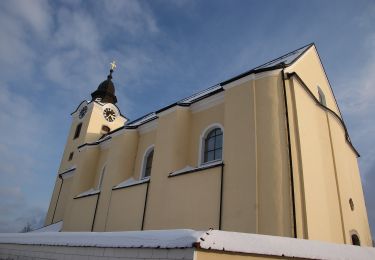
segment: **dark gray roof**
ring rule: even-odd
[[[224,85],[251,74],[280,68],[290,66],[308,49],[315,44],[311,43],[298,49],[288,53],[280,57],[263,64],[252,69],[220,83],[197,93],[190,96],[170,105],[163,108],[155,112],[152,112],[148,114],[130,122],[125,125],[126,128],[135,128],[145,123],[157,118],[157,114],[172,107],[177,105],[182,106],[189,106],[194,103],[199,101],[207,97],[222,91]]]

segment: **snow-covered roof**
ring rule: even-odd
[[[93,195],[100,193],[100,191],[101,190],[92,188],[88,190],[77,195],[75,198],[79,198],[88,196]]]
[[[145,178],[138,180],[133,179],[135,178],[130,178],[126,180],[113,187],[113,189],[117,189],[133,186],[144,183],[149,182],[150,179],[149,178]]]
[[[269,70],[276,69],[276,65],[277,66],[283,63],[286,66],[290,65],[296,60],[309,48],[314,45],[312,43],[298,49],[288,53],[280,57],[247,71],[236,76],[211,87],[194,94],[177,102],[159,110],[155,112],[152,112],[141,117],[126,124],[125,127],[130,128],[135,128],[145,123],[157,118],[157,114],[160,112],[177,105],[188,106],[200,100],[217,93],[223,90],[223,86],[233,81],[246,76],[250,74],[255,73],[269,69]]]
[[[136,127],[141,125],[152,120],[157,118],[155,111],[150,113],[142,117],[132,121],[125,125],[128,127]]]
[[[293,258],[313,259],[336,260],[359,260],[375,260],[375,248],[330,243],[312,240],[307,240],[283,237],[233,232],[210,230],[203,235],[200,239],[200,247],[204,249],[255,254],[266,255],[281,256]]]
[[[255,68],[253,69],[256,70],[263,69],[272,67],[283,63],[286,65],[288,65],[292,63],[302,54],[310,47],[313,45],[311,44],[310,44],[288,53],[280,57],[266,63]]]
[[[194,94],[188,97],[177,102],[178,104],[182,104],[189,105],[202,99],[210,95],[214,92],[216,92],[222,90],[222,86],[218,85],[216,85],[209,88]]]
[[[212,162],[203,164],[197,167],[193,167],[189,165],[188,165],[181,169],[174,171],[167,176],[171,177],[181,175],[186,173],[198,171],[207,169],[222,165],[223,165],[223,162],[221,160],[217,160]]]
[[[54,233],[50,232],[32,233],[8,233],[0,234],[0,243],[15,244],[23,244],[65,246],[127,248],[190,248],[195,247],[210,250],[249,254],[278,256],[282,256],[290,258],[313,259],[336,260],[375,260],[375,248],[338,244],[309,240],[255,234],[210,230],[205,232],[186,229],[180,229],[178,230],[131,231],[123,232],[60,232]]]
[[[31,231],[30,233],[34,233],[47,232],[60,232],[62,228],[63,222],[64,221],[59,221],[59,222],[43,227],[42,228]]]
[[[129,248],[183,248],[191,248],[194,242],[196,242],[203,232],[199,232],[192,230],[183,229],[179,230],[168,230],[146,231],[109,232],[70,232],[48,233],[14,233],[0,234],[0,243],[15,244],[43,245],[60,246],[71,246],[94,247]]]

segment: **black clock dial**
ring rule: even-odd
[[[104,117],[107,121],[112,122],[115,120],[116,116],[115,110],[114,112],[111,108],[105,108],[103,113]]]
[[[79,115],[79,117],[80,119],[84,117],[87,111],[87,106],[85,106],[80,110]]]

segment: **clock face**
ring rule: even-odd
[[[79,118],[82,119],[85,115],[87,112],[87,106],[85,106],[80,110],[79,114]]]
[[[115,120],[116,116],[116,114],[114,110],[110,108],[105,108],[103,112],[103,115],[106,120],[110,122],[113,122]]]

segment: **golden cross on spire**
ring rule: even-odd
[[[117,66],[115,61],[112,61],[110,64],[110,69],[113,70],[117,67],[115,66]]]

